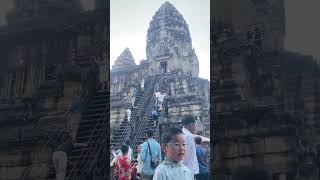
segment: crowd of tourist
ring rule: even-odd
[[[199,137],[195,137],[196,125],[195,127],[196,120],[193,116],[188,115],[182,118],[183,129],[173,128],[169,128],[164,131],[161,137],[161,146],[154,138],[154,131],[150,130],[146,133],[146,139],[144,143],[138,145],[137,149],[132,149],[130,140],[128,139],[121,145],[120,149],[110,149],[113,156],[110,166],[114,168],[114,179],[121,180],[174,180],[178,179],[191,180],[209,180],[209,171],[207,165],[207,153],[205,148],[201,144],[202,139]],[[69,130],[70,136],[67,141],[55,149],[52,157],[56,171],[56,175],[57,179],[64,179],[66,170],[68,153],[76,146],[87,146],[87,144],[75,142],[75,130],[79,125],[80,116],[82,109],[80,94],[80,89],[74,92],[74,97],[72,105],[68,111],[64,115],[66,122],[65,127]],[[150,120],[154,121],[153,127],[157,126],[160,113],[164,110],[163,106],[166,95],[165,91],[160,88],[160,84],[156,83],[153,90],[154,104],[150,112]],[[131,95],[131,104],[125,108],[127,122],[132,123],[131,115],[133,108],[138,108],[134,105],[137,94],[135,87]],[[140,83],[140,90],[142,93],[145,89],[145,81],[142,76]],[[101,89],[105,89],[104,84],[105,78],[100,81]],[[105,69],[103,61],[101,64],[101,71]],[[95,63],[98,60],[94,59]]]
[[[146,137],[146,141],[138,146],[136,150],[136,158],[133,158],[133,152],[130,146],[130,141],[128,140],[123,144],[122,144],[120,149],[116,151],[113,148],[111,151],[114,157],[110,165],[110,166],[114,168],[114,179],[121,180],[174,180],[178,179],[191,180],[209,180],[209,170],[207,166],[208,161],[207,154],[207,150],[201,144],[202,138],[195,135],[196,127],[195,125],[196,121],[194,117],[190,115],[187,115],[182,118],[183,129],[173,128],[168,128],[161,134],[161,145],[154,139],[152,130],[147,131]],[[165,154],[164,158],[161,154]]]

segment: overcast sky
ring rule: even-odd
[[[149,23],[155,13],[166,0],[111,0],[110,5],[110,65],[113,65],[116,59],[127,46],[129,48],[137,64],[139,64],[139,60],[146,59],[146,41],[147,31],[149,27]],[[199,61],[199,75],[201,78],[210,79],[210,0],[168,0],[183,16],[189,26],[190,33],[192,40],[192,44]]]
[[[288,50],[298,52],[309,55],[313,55],[316,59],[320,60],[320,25],[319,27],[320,21],[319,22],[320,15],[319,11],[320,7],[320,0],[309,0],[305,1],[299,0],[285,0],[286,16],[287,14],[286,23],[286,38],[285,45]]]

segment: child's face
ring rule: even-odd
[[[184,157],[185,153],[186,143],[183,134],[177,134],[179,135],[175,135],[170,142],[163,145],[163,150],[166,154],[168,158],[176,162],[182,161]]]

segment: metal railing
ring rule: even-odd
[[[134,138],[133,142],[131,143],[131,147],[135,149],[138,145],[139,140],[143,138],[144,136],[145,131],[144,130],[148,125],[150,122],[149,118],[149,114],[151,113],[155,99],[155,98],[153,95],[151,98],[151,102],[150,100],[146,109],[146,113],[145,113],[137,131],[136,136]],[[165,79],[163,76],[159,81],[160,87],[158,88],[163,89],[165,88],[163,88]],[[163,111],[161,111],[161,113],[159,114],[159,118],[160,117]]]
[[[143,107],[141,108],[135,117],[141,117],[141,114],[143,114],[143,110],[146,105],[150,100],[150,96],[147,95],[148,91],[150,94],[150,91],[153,92],[153,88],[155,84],[156,80],[157,82],[157,77],[150,77],[150,81],[147,85],[147,87],[144,92],[143,95],[143,99],[142,97],[141,101],[144,101]],[[133,120],[133,121],[129,123],[129,127],[126,128],[125,132],[123,132],[120,138],[119,137],[120,141],[115,147],[115,149],[119,149],[121,144],[126,140],[129,135],[130,137],[130,132],[132,128],[133,124],[132,124],[136,119]]]
[[[103,120],[103,119],[107,113],[106,112],[107,108],[106,108],[100,117],[92,132],[88,141],[90,143],[88,147],[88,148],[82,150],[80,155],[77,161],[76,161],[67,177],[67,179],[71,179],[79,174],[79,172],[81,173],[82,171],[76,171],[77,164],[78,165],[82,166],[81,165],[85,162],[87,157],[91,154],[95,154],[95,157],[99,156],[99,152],[104,149],[103,148],[105,143],[106,143],[103,139],[108,133],[109,128],[105,125],[107,125],[106,120]],[[157,79],[156,76],[153,80],[152,76],[143,95],[139,102],[143,104],[142,106],[145,106],[152,98],[152,96],[150,96],[146,95],[146,92],[153,92],[153,87]],[[125,130],[120,137],[120,142],[118,143],[116,147],[119,147],[123,142],[129,134],[128,131],[130,131],[132,127],[133,123],[129,123],[129,125]],[[145,112],[143,107],[141,108],[140,108],[136,116],[133,117],[134,121],[135,121],[135,117],[141,116],[141,114]],[[94,136],[95,132],[99,129],[100,130],[105,130],[100,133],[100,136]],[[100,145],[98,144],[97,146],[97,143],[101,143]],[[93,167],[93,165],[90,166]],[[101,140],[99,139],[102,138]]]
[[[150,111],[151,112],[153,104],[152,102],[149,102],[149,105],[147,107],[147,113],[145,113],[143,117],[140,121],[139,127],[138,128],[136,132],[137,132],[131,144],[131,146],[134,150],[138,144],[139,139],[143,138],[144,136],[144,128],[148,125],[149,121],[148,115]],[[150,99],[153,100],[154,100],[154,98]]]
[[[65,134],[65,131],[61,131],[60,129],[61,129],[60,127],[56,127],[55,130],[51,131],[51,133],[47,135],[48,139],[44,145],[42,147],[39,153],[40,155],[43,151],[44,153],[44,150],[48,149],[49,146],[52,141],[57,139]],[[19,180],[23,180],[29,177],[30,173],[32,170],[35,164],[32,164],[26,168]]]
[[[109,112],[107,106],[100,116],[97,123],[94,127],[90,135],[90,137],[88,141],[89,142],[88,149],[86,149],[84,148],[81,152],[79,157],[81,157],[82,158],[78,158],[71,169],[70,172],[66,178],[66,179],[70,179],[74,176],[76,176],[78,172],[76,171],[75,170],[77,166],[77,165],[81,165],[89,155],[90,152],[94,152],[92,150],[98,149],[97,148],[97,146],[95,146],[98,138],[99,138],[98,136],[94,137],[95,132],[101,129],[107,130],[109,128],[105,125],[107,124],[105,119],[106,115],[109,115]],[[100,128],[98,127],[101,126]],[[102,137],[103,139],[103,136]]]

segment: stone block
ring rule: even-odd
[[[2,177],[7,177],[8,175],[8,168],[4,166],[0,167],[0,173]]]
[[[30,172],[30,178],[33,179],[45,179],[46,175],[47,175],[48,167],[47,169],[47,164],[36,164],[38,165],[33,165],[33,166]]]
[[[294,157],[289,154],[278,153],[274,153],[272,154],[265,154],[264,157],[264,167],[265,167],[271,171],[277,172],[280,170],[285,170],[289,168],[287,167],[292,167],[290,166],[296,162],[296,161],[295,157]]]
[[[238,156],[238,145],[236,143],[228,142],[225,142],[221,143],[216,146],[215,147],[214,151],[216,152],[214,153],[216,157],[226,158],[230,158]]]
[[[7,179],[19,179],[23,173],[26,167],[17,166],[15,167],[8,167],[7,172]]]
[[[214,176],[213,174],[213,180],[230,180],[230,175],[219,174],[215,174]]]
[[[270,137],[265,139],[266,152],[281,152],[286,151],[291,149],[291,145],[289,144],[290,142],[288,138],[286,137]]]
[[[239,155],[249,155],[254,153],[253,147],[248,143],[239,143]]]
[[[252,158],[250,157],[240,157],[242,158],[237,158],[232,160],[232,162],[230,159],[230,163],[228,167],[234,167],[231,169],[234,169],[238,167],[245,166],[251,166],[253,165]]]

